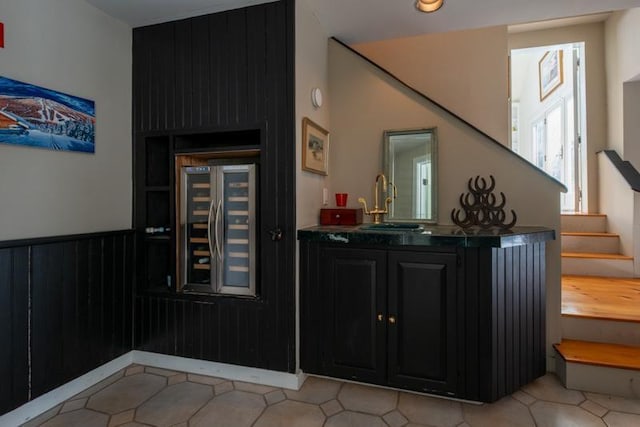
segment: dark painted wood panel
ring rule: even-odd
[[[134,29],[134,118],[135,188],[134,221],[141,237],[139,259],[144,260],[147,247],[142,239],[142,229],[148,225],[147,185],[145,181],[145,143],[148,138],[164,136],[171,140],[171,158],[175,150],[209,150],[222,147],[233,148],[236,142],[215,137],[235,130],[256,132],[252,147],[260,149],[260,213],[259,298],[254,300],[187,297],[156,287],[155,292],[141,293],[136,303],[142,317],[136,340],[137,348],[208,359],[291,372],[295,369],[295,199],[295,188],[294,33],[294,0],[284,0],[276,2],[163,24]],[[138,264],[140,290],[150,290],[145,284],[153,273],[145,266]],[[171,255],[167,264],[150,260],[149,266],[162,264],[171,275],[175,276],[175,261]],[[162,320],[157,317],[156,297],[168,300]],[[283,229],[283,240],[276,242],[270,241],[268,231],[275,228]],[[172,190],[166,190],[168,194],[169,218],[176,218]],[[173,253],[174,240],[166,241],[167,253]],[[166,52],[157,52],[161,43],[167,43]]]
[[[338,248],[329,248],[322,249],[320,255],[322,262],[321,282],[327,287],[321,304],[325,307],[325,322],[322,337],[326,351],[325,368],[330,375],[367,382],[384,383],[386,379],[387,348],[386,341],[386,318],[387,312],[386,301],[387,263],[385,251]],[[382,316],[382,320],[378,320],[378,315]]]
[[[388,346],[389,350],[388,381],[393,386],[435,393],[455,395],[457,391],[458,380],[457,349],[457,280],[457,254],[438,254],[426,252],[410,252],[390,251],[389,256],[388,305]],[[390,322],[392,315],[396,322]]]
[[[10,303],[12,307],[0,307],[3,317],[0,328],[0,341],[6,349],[0,359],[0,371],[10,364],[12,374],[5,377],[8,391],[0,393],[0,406],[4,411],[23,403],[73,379],[132,349],[132,310],[134,267],[134,241],[132,232],[117,233],[104,233],[78,236],[74,238],[66,236],[33,241],[32,245],[26,240],[19,246],[0,250],[0,304]],[[30,320],[27,309],[30,305]]]
[[[3,348],[0,352],[0,414],[8,411],[28,401],[29,396],[28,371],[28,354],[29,350],[28,337],[28,309],[29,287],[28,275],[29,257],[29,248],[22,247],[20,248],[9,248],[0,250],[0,342]]]
[[[474,316],[477,312],[477,324],[490,326],[477,329],[472,318],[467,319],[465,332],[467,345],[476,343],[474,336],[478,336],[479,357],[477,365],[472,351],[465,363],[465,385],[468,398],[486,401],[493,401],[518,389],[546,372],[545,348],[544,275],[544,242],[519,247],[467,250],[465,286],[467,314]],[[471,262],[469,258],[477,258],[478,262]],[[472,298],[476,291],[478,298]]]

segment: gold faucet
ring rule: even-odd
[[[373,223],[380,224],[383,220],[383,215],[388,213],[388,207],[397,196],[397,190],[395,185],[390,183],[388,184],[385,176],[383,173],[379,173],[376,177],[374,188],[374,208],[369,212],[366,201],[363,196],[358,198],[358,202],[363,205],[365,215],[373,215]],[[382,180],[382,191],[385,195],[384,204],[383,208],[379,206],[379,189],[378,185],[380,180]],[[389,185],[391,185],[393,190],[393,197],[389,196]]]

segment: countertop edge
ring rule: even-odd
[[[410,230],[369,230],[361,229],[362,225],[354,226],[315,226],[297,229],[297,239],[301,241],[323,242],[341,244],[385,245],[394,246],[445,246],[468,247],[489,247],[502,248],[519,246],[555,240],[556,236],[555,230],[544,227],[526,226],[516,227],[512,230],[507,232],[494,230],[464,230],[455,226],[425,226],[423,230],[418,231]]]

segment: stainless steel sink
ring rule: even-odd
[[[390,223],[370,224],[361,225],[360,229],[365,230],[388,230],[395,231],[420,231],[424,228],[422,224],[414,223],[394,223],[388,222]]]

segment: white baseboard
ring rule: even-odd
[[[227,364],[147,352],[134,350],[127,353],[25,404],[5,414],[0,417],[0,426],[18,426],[34,418],[134,363],[142,365],[202,375],[211,376],[237,381],[242,381],[282,388],[298,390],[307,376],[301,372],[297,374]]]
[[[297,390],[300,388],[306,377],[303,373],[296,374],[221,363],[160,354],[134,350],[132,351],[134,363],[149,366],[196,374],[217,377],[231,380],[248,382],[282,388]]]
[[[132,364],[132,352],[129,352],[55,389],[48,392],[5,414],[0,417],[0,426],[18,426],[54,407],[101,381]]]

